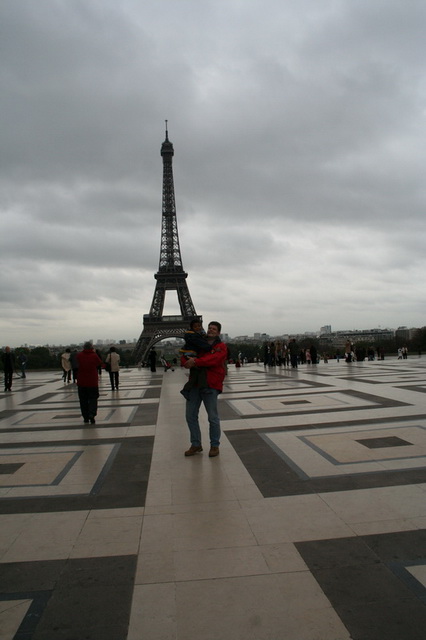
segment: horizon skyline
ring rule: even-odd
[[[93,346],[120,345],[120,340],[125,340],[124,345],[136,344],[138,339],[135,336],[133,339],[121,338],[117,339],[116,341],[102,338],[73,340],[67,341],[37,343],[27,342],[18,345],[6,344],[0,347],[2,349],[9,345],[12,349],[20,348],[43,347],[63,347],[77,345],[81,345],[88,341],[92,342]],[[239,334],[231,335],[226,331],[222,331],[220,335],[226,335],[230,340],[241,337],[246,336],[250,339],[254,339],[256,334],[265,335],[269,338],[275,339],[287,336],[314,336],[327,335],[327,333],[320,333],[320,331],[311,331],[308,330],[304,331],[271,333],[256,331],[251,334]],[[409,331],[423,329],[426,325],[419,327],[410,327],[406,325],[400,325],[397,327],[377,327],[342,329],[332,329],[330,334],[357,332],[382,331],[390,331],[394,332],[405,329]],[[174,339],[184,339],[177,336],[171,336],[158,342]]]

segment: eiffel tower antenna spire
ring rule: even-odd
[[[172,163],[174,152],[173,144],[168,139],[168,121],[166,120],[165,140],[161,147],[161,154],[163,161],[162,221],[160,255],[158,271],[155,275],[156,285],[149,314],[145,314],[143,318],[143,330],[134,351],[135,359],[142,362],[147,359],[148,352],[156,342],[168,337],[182,337],[192,319],[201,318],[197,314],[190,295],[186,280],[188,274],[183,269],[179,240],[177,222]],[[163,313],[166,290],[176,290],[181,312],[181,316],[164,316]]]

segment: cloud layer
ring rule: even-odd
[[[310,331],[330,323],[334,329],[411,326],[424,326],[425,220],[425,38],[426,6],[421,1],[318,1],[164,0],[154,3],[105,0],[25,0],[1,5],[3,30],[0,69],[3,126],[0,133],[2,153],[1,190],[1,335],[3,344],[72,342],[92,338],[130,339],[139,335],[153,296],[160,249],[162,169],[160,151],[166,118],[175,151],[174,174],[179,232],[184,266],[194,304],[205,319],[218,318],[229,335]],[[174,312],[177,302],[172,295],[167,307]]]

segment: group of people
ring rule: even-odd
[[[82,351],[66,349],[61,356],[62,378],[64,382],[71,382],[71,375],[78,388],[78,396],[80,403],[81,414],[85,424],[95,424],[98,410],[99,386],[99,376],[103,369],[108,370],[112,391],[118,391],[120,364],[120,356],[114,347],[110,347],[108,354],[104,362],[101,358],[99,352],[94,349],[91,342],[85,342]]]
[[[185,415],[190,437],[190,446],[184,453],[187,458],[203,451],[199,416],[200,404],[204,404],[208,416],[210,445],[209,457],[218,457],[221,433],[217,403],[218,397],[223,389],[223,383],[226,373],[226,362],[228,355],[228,347],[220,340],[221,324],[215,321],[209,323],[207,333],[205,333],[198,318],[190,323],[190,330],[184,334],[185,344],[181,352],[181,366],[189,370],[189,378],[182,391],[186,401]],[[77,381],[80,406],[84,422],[94,424],[97,413],[97,405],[99,394],[99,382],[98,367],[109,367],[112,389],[118,389],[119,377],[119,355],[112,346],[105,362],[95,353],[92,343],[88,342],[84,346],[83,351],[77,354],[78,368]],[[156,353],[153,349],[150,354],[151,371],[155,370]]]
[[[185,416],[189,431],[190,447],[183,453],[187,458],[203,452],[199,415],[201,404],[205,407],[208,416],[210,448],[208,456],[212,458],[219,455],[221,431],[218,410],[218,396],[222,392],[228,356],[228,346],[220,339],[221,325],[217,320],[210,322],[206,333],[199,319],[195,319],[191,322],[189,331],[185,333],[185,344],[181,352],[181,366],[189,371],[189,377],[181,392],[186,401]],[[61,356],[64,382],[70,382],[72,374],[77,385],[81,413],[85,424],[96,424],[99,393],[99,371],[106,368],[109,372],[112,390],[119,390],[119,380],[120,356],[112,346],[104,362],[96,352],[91,342],[86,342],[82,351],[73,353],[67,348]],[[11,390],[13,372],[15,367],[14,355],[7,346],[2,356],[5,375],[5,390]],[[156,352],[152,352],[150,365],[152,370],[155,366]]]
[[[289,340],[288,344],[271,342],[272,343],[265,343],[263,356],[264,366],[271,366],[280,365],[290,366],[293,368],[297,368],[298,364],[311,363],[317,364],[317,352],[315,346],[313,345],[308,349],[303,349],[299,352],[299,347],[294,337]]]
[[[199,411],[202,403],[206,409],[209,425],[209,438],[210,442],[209,457],[217,457],[219,453],[221,431],[217,399],[223,388],[223,383],[226,373],[226,366],[229,355],[227,345],[220,340],[221,324],[216,321],[210,322],[206,333],[199,318],[194,318],[190,323],[189,329],[184,335],[185,344],[180,351],[181,366],[189,370],[189,377],[181,392],[186,401],[185,415],[190,437],[190,446],[184,453],[187,458],[203,452],[201,431],[199,421]],[[157,352],[152,348],[148,356],[148,362],[151,372],[156,372]],[[165,372],[176,364],[175,359],[171,366],[163,357],[161,361]]]
[[[61,356],[62,378],[64,382],[71,383],[71,375],[74,383],[78,382],[79,359],[77,350],[71,351],[68,347]],[[119,386],[120,356],[116,351],[115,347],[110,347],[108,354],[105,361],[105,369],[109,372],[111,387],[112,390],[118,390]],[[100,375],[103,367],[100,364],[97,369]],[[101,356],[99,351],[95,349],[95,352],[101,361]]]
[[[77,383],[81,414],[85,423],[95,424],[95,419],[97,414],[99,391],[99,371],[105,368],[109,373],[112,391],[119,389],[119,379],[120,357],[116,351],[115,347],[111,347],[105,361],[105,363],[94,349],[91,342],[86,342],[82,351],[76,354],[77,362]]]
[[[408,348],[404,346],[405,347],[402,347],[398,348],[398,359],[407,359],[408,357]]]

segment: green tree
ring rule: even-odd
[[[409,349],[410,349],[416,352],[426,352],[426,327],[422,327],[424,328],[417,329],[410,343]]]
[[[235,360],[240,352],[243,358],[247,358],[249,362],[254,362],[258,356],[260,360],[263,360],[263,356],[264,350],[263,345],[254,343],[227,343],[228,348],[230,353],[230,358]]]
[[[28,361],[28,369],[34,369],[57,368],[59,365],[58,360],[55,356],[51,354],[49,349],[46,347],[36,347],[30,351]]]

